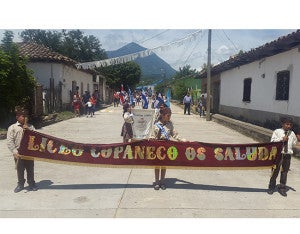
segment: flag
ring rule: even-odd
[[[156,100],[154,104],[155,106],[153,107],[158,108],[159,108],[160,105],[164,103],[164,99],[163,101],[161,94],[158,94],[156,98]]]
[[[170,107],[170,103],[171,95],[170,88],[168,88],[166,99],[166,103],[165,104],[169,107]]]
[[[142,93],[143,105],[143,109],[148,109],[148,103],[145,92],[144,91],[143,89]]]
[[[130,88],[128,86],[128,90],[130,102],[131,107],[133,104],[134,106],[134,100],[133,95]]]
[[[125,101],[124,96],[124,95],[121,91],[119,95],[121,105],[123,105],[124,101]]]

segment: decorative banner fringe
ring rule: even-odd
[[[146,57],[154,53],[154,51],[165,51],[170,49],[174,46],[177,45],[178,47],[182,45],[183,45],[183,43],[187,41],[191,41],[195,40],[198,35],[198,34],[202,33],[202,30],[199,30],[195,32],[191,34],[190,34],[184,38],[178,40],[170,43],[166,45],[157,47],[134,53],[118,57],[102,60],[90,62],[76,64],[77,69],[93,69],[96,67],[102,67],[119,64],[124,63],[135,60],[138,58],[141,58]]]

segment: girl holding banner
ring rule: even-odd
[[[160,115],[157,122],[153,125],[153,130],[150,139],[163,140],[168,140],[172,137],[178,141],[187,141],[184,139],[180,138],[177,132],[174,128],[172,121],[170,120],[171,116],[171,109],[167,107],[164,107],[166,108],[160,110]],[[164,167],[158,167],[156,168],[155,169],[155,182],[153,183],[154,187],[155,190],[159,190],[160,187],[164,191],[166,188],[164,181],[166,173],[166,168]]]
[[[127,103],[125,103],[123,107],[123,115],[124,123],[122,127],[121,134],[122,137],[123,135],[123,143],[127,143],[133,136],[132,123],[133,125],[133,114],[131,112],[131,108],[129,104]]]

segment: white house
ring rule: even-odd
[[[212,75],[212,90],[213,100],[217,100],[217,105],[213,109],[222,114],[261,125],[267,127],[276,127],[270,125],[276,125],[282,116],[289,116],[294,119],[296,127],[300,125],[300,94],[299,90],[300,86],[300,30],[271,42],[245,53],[239,55],[215,66],[211,69]],[[203,90],[206,90],[206,79],[204,79],[203,85]],[[201,74],[202,78],[206,78],[206,74]]]
[[[27,67],[33,71],[33,75],[38,83],[42,85],[44,96],[48,101],[48,109],[66,109],[70,107],[71,97],[77,88],[80,94],[83,94],[86,90],[92,93],[96,90],[99,90],[100,99],[106,103],[110,91],[106,85],[106,79],[94,70],[84,70],[77,69],[75,65],[77,62],[67,57],[55,52],[44,46],[33,43],[18,43],[21,54],[29,59]]]

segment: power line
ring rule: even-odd
[[[147,39],[141,40],[136,43],[145,43],[145,42],[157,37],[170,30],[171,29],[166,29],[168,30],[164,30],[164,31],[157,34]]]
[[[200,38],[191,52],[185,61],[184,64],[185,65],[190,58],[193,53],[194,52],[196,48],[199,44],[203,37],[204,37],[205,33],[203,33],[201,38]]]
[[[196,38],[198,34],[202,32],[202,30],[198,30],[180,39],[167,44],[162,46],[158,46],[154,48],[150,49],[148,49],[138,52],[113,58],[96,61],[90,62],[80,63],[76,64],[77,69],[78,68],[87,69],[92,69],[96,67],[114,65],[127,62],[132,61],[138,58],[142,58],[150,55],[154,52],[159,50],[163,51],[170,48],[175,45],[179,46],[186,42],[188,40],[192,40]]]
[[[231,43],[233,45],[237,52],[239,52],[238,48],[235,46],[235,45],[227,35],[223,29],[222,31],[226,37]]]

